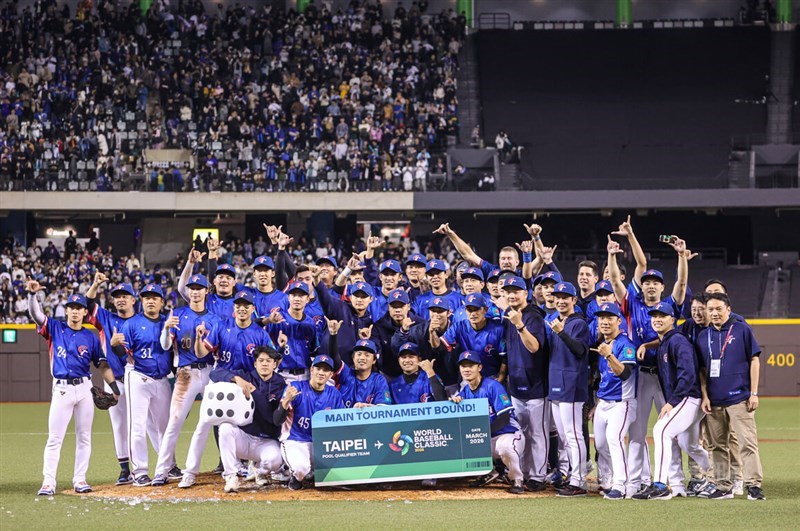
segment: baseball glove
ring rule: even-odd
[[[115,398],[113,394],[104,392],[103,389],[97,386],[93,386],[91,390],[92,394],[93,400],[97,408],[101,410],[107,410],[111,407],[115,406],[119,402]]]

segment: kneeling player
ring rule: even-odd
[[[416,344],[407,342],[400,346],[398,360],[403,373],[389,384],[393,404],[409,404],[433,401],[447,401],[447,395],[441,380],[436,374],[433,368],[435,360],[421,360]]]

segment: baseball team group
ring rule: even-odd
[[[180,305],[167,309],[161,285],[148,284],[137,293],[129,283],[106,285],[108,278],[98,270],[87,293],[69,296],[64,322],[45,316],[37,293],[45,289],[34,280],[27,281],[29,312],[48,344],[53,385],[40,495],[55,495],[59,456],[69,421],[75,418],[76,452],[73,486],[78,494],[92,491],[85,479],[91,455],[92,424],[97,396],[106,397],[120,469],[116,484],[156,488],[175,480],[182,489],[195,485],[209,434],[214,434],[225,492],[238,492],[242,476],[261,486],[280,482],[295,490],[313,486],[312,416],[320,410],[485,398],[489,404],[494,470],[471,481],[472,488],[504,481],[513,494],[554,490],[558,498],[588,495],[587,475],[596,469],[597,487],[606,500],[667,500],[680,495],[722,500],[740,495],[764,501],[755,414],[758,406],[760,348],[748,323],[733,311],[724,282],[712,278],[694,295],[688,288],[689,263],[695,256],[678,236],[660,237],[676,251],[676,280],[670,291],[661,272],[650,268],[629,219],[608,236],[606,265],[585,261],[578,264],[576,284],[567,281],[553,261],[555,247],[544,246],[540,225],[525,225],[526,240],[499,250],[497,265],[484,260],[445,222],[435,232],[451,241],[463,260],[452,265],[433,256],[409,255],[403,264],[393,259],[377,260],[384,240],[367,235],[365,251],[353,255],[342,268],[331,255],[306,265],[296,265],[286,250],[292,238],[276,226],[265,227],[277,253],[253,259],[253,282],[247,287],[236,267],[216,261],[220,242],[209,238],[207,254],[192,248],[179,282]],[[177,466],[176,445],[195,398],[213,382],[233,382],[253,404],[251,423],[197,421],[183,469]],[[91,365],[101,371],[107,394],[92,392]],[[626,248],[637,264],[631,276],[616,259]],[[647,423],[654,406],[658,417],[651,433],[654,449],[651,462]],[[107,310],[95,301],[101,290],[111,297],[113,308]],[[148,461],[148,441],[158,456],[153,470]],[[444,478],[424,480],[423,486],[434,489]],[[683,453],[688,457],[689,479],[684,472]]]

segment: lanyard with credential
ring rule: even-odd
[[[720,368],[722,366],[726,348],[727,348],[729,339],[731,338],[732,331],[734,326],[732,323],[729,331],[720,347],[720,355],[719,359],[720,363]],[[713,355],[711,345],[711,331],[709,331],[708,338],[708,345],[709,359],[713,361]]]

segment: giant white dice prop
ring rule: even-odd
[[[239,386],[230,382],[212,382],[205,387],[200,412],[201,420],[212,425],[219,425],[223,423],[229,423],[239,426],[245,426],[252,422],[255,408],[255,404],[252,398],[247,398]]]

